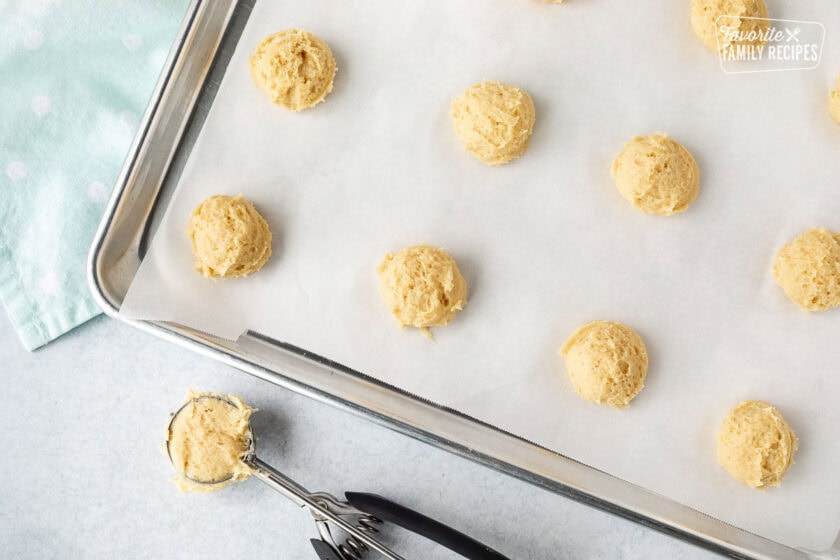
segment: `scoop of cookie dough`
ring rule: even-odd
[[[271,101],[294,111],[300,111],[321,102],[332,89],[334,76],[336,71],[336,63],[332,53],[326,42],[309,32],[296,29],[291,29],[278,32],[264,39],[249,60],[252,80],[267,94]]]
[[[535,119],[535,108],[532,100],[528,93],[513,86],[497,82],[482,82],[472,86],[452,102],[451,115],[455,130],[467,150],[484,162],[491,165],[503,164],[522,155],[527,150]]]
[[[428,327],[445,326],[466,305],[467,287],[454,259],[441,249],[426,245],[407,247],[395,254],[387,254],[377,269],[383,299],[402,327],[410,326],[425,329],[428,334]]]
[[[662,215],[671,215],[685,210],[694,200],[698,194],[700,182],[697,163],[685,147],[662,133],[645,136],[638,136],[626,143],[622,151],[613,162],[611,173],[620,194],[629,202],[646,213]]]
[[[763,489],[769,486],[778,486],[792,462],[793,455],[797,447],[797,439],[791,428],[779,412],[766,402],[750,400],[740,403],[729,413],[719,428],[717,450],[719,462],[732,476],[744,484],[753,488]]]
[[[167,443],[167,450],[174,467],[183,477],[175,480],[182,491],[210,492],[219,490],[233,482],[247,478],[251,473],[251,469],[243,460],[249,451],[252,437],[249,420],[254,411],[238,397],[213,393],[203,393],[188,391],[186,404],[178,411],[170,424]]]
[[[838,77],[837,85],[835,89],[831,91],[829,98],[829,112],[833,119],[840,125],[840,75]]]
[[[749,45],[758,46],[766,43],[759,35],[769,29],[768,11],[764,0],[692,0],[691,7],[691,25],[696,36],[710,49],[716,52],[722,52],[731,45]],[[738,36],[734,34],[740,34],[745,40],[732,40]]]
[[[251,203],[246,200],[240,195],[234,197],[222,195],[215,195],[203,201],[194,211],[185,230],[191,240],[195,259],[195,269],[206,277],[243,277],[260,269],[267,261],[271,255],[271,247],[272,235],[267,224]]]
[[[620,323],[605,321],[595,321],[586,324],[578,329],[563,345],[560,352],[564,359],[569,377],[575,389],[580,396],[595,403],[609,405],[619,409],[628,406],[629,402],[643,389],[648,367],[648,358],[645,345],[640,336],[630,328]]]
[[[773,275],[777,283],[791,300],[807,311],[823,311],[840,305],[840,233],[835,233],[822,228],[814,228],[800,235],[782,247],[777,254],[773,266]]]

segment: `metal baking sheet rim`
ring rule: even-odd
[[[164,183],[187,130],[195,117],[197,104],[213,83],[214,69],[221,76],[226,68],[213,66],[227,46],[232,50],[256,0],[192,0],[135,138],[93,242],[87,264],[88,283],[96,302],[107,314],[137,328],[288,389],[367,418],[376,423],[530,483],[733,558],[772,559],[840,558],[837,542],[830,551],[816,552],[794,549],[727,524],[688,507],[457,412],[409,394],[301,349],[249,332],[233,343],[173,323],[126,320],[119,316],[120,304],[140,263],[141,244],[151,225],[156,204],[161,204]]]

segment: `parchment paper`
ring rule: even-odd
[[[177,191],[121,310],[127,317],[174,321],[232,339],[249,328],[310,350],[419,395],[460,410],[738,526],[786,544],[820,550],[830,547],[840,525],[839,311],[807,315],[788,301],[770,277],[774,251],[796,234],[817,225],[840,231],[840,129],[827,115],[826,98],[840,64],[840,2],[767,2],[774,17],[822,21],[828,28],[823,64],[817,71],[727,75],[690,31],[688,2],[571,0],[560,6],[527,0],[429,0],[422,2],[308,0],[304,2],[258,2]],[[467,309],[429,342],[417,331],[399,329],[381,301],[374,269],[385,253],[419,242],[445,247],[458,261],[471,289]],[[647,341],[651,365],[646,388],[627,410],[619,411],[587,403],[575,395],[556,350],[579,325],[596,318],[624,321]],[[254,202],[275,232],[274,256],[258,275],[235,281],[209,281],[196,274],[184,227],[193,208],[208,195],[241,193]],[[686,213],[670,218],[643,215],[619,196],[609,175],[610,163],[629,137],[663,130],[686,145],[700,163],[702,194]],[[462,149],[448,117],[450,99],[482,78],[506,81],[530,91],[537,109],[536,127],[528,154],[508,166],[488,168]],[[317,108],[296,115],[271,104],[250,80],[246,58],[263,36],[292,26],[313,30],[331,45],[339,66],[333,93]],[[780,488],[760,492],[740,485],[716,463],[716,428],[732,405],[749,398],[769,400],[783,412],[801,439],[795,462]]]

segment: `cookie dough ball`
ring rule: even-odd
[[[186,232],[192,242],[196,270],[206,277],[217,278],[242,277],[257,271],[265,264],[271,255],[271,247],[272,235],[267,224],[251,203],[246,200],[240,195],[234,197],[222,195],[217,195],[204,200],[194,211],[189,221]]]
[[[503,164],[522,155],[527,150],[535,119],[535,108],[532,100],[528,93],[516,87],[498,82],[482,82],[472,86],[452,102],[451,115],[455,130],[467,150],[489,165]]]
[[[595,403],[609,405],[619,409],[628,406],[629,402],[643,389],[648,367],[648,358],[645,344],[639,335],[630,328],[620,323],[605,321],[594,321],[582,326],[565,342],[560,352],[565,361],[568,374],[575,389],[580,396]]]
[[[646,213],[662,215],[671,215],[685,210],[698,195],[700,183],[699,171],[696,161],[684,146],[670,138],[666,134],[658,133],[646,136],[638,136],[626,143],[622,151],[613,162],[611,172],[620,193],[628,202]]]
[[[800,235],[782,247],[777,254],[773,266],[773,275],[777,283],[790,299],[806,311],[823,311],[840,305],[840,233],[836,233],[820,228],[814,228]]]
[[[328,45],[320,38],[306,31],[295,29],[291,29],[276,33],[264,39],[249,60],[252,80],[267,94],[271,101],[294,111],[300,111],[321,102],[332,89],[334,76],[336,71],[336,62]]]
[[[797,447],[797,439],[791,428],[779,412],[766,402],[749,400],[740,403],[727,416],[719,428],[717,450],[719,462],[731,475],[744,484],[753,488],[763,489],[769,486],[778,486],[792,462],[793,455]]]
[[[756,37],[769,29],[768,11],[764,0],[692,0],[691,7],[691,25],[696,36],[710,49],[716,52],[722,52],[731,45],[749,45],[760,46],[766,42]],[[755,33],[756,39],[751,41],[732,41],[732,33],[739,33],[746,37],[751,33]],[[729,34],[721,31],[721,26],[728,28]]]
[[[189,391],[185,405],[174,416],[168,429],[167,450],[174,467],[183,477],[175,481],[183,491],[212,492],[223,488],[233,482],[247,478],[251,473],[251,468],[243,461],[251,448],[252,437],[249,420],[255,410],[249,407],[238,397],[213,393],[201,393]]]
[[[402,327],[410,326],[424,329],[428,335],[428,327],[447,325],[465,305],[467,297],[467,287],[454,259],[441,249],[426,245],[407,247],[395,254],[387,254],[377,270],[383,299]]]
[[[840,125],[840,76],[838,76],[837,87],[830,93],[829,100],[829,112],[833,119]]]

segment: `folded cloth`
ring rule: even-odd
[[[0,211],[0,298],[25,347],[31,351],[100,313],[87,290],[85,275],[86,253],[141,116],[185,12],[188,0],[0,0]]]

